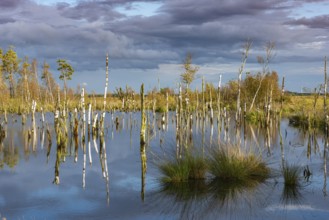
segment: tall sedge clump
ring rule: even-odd
[[[224,180],[228,182],[247,182],[253,180],[261,182],[265,181],[270,175],[270,170],[260,156],[255,155],[241,152],[238,148],[231,147],[227,148],[216,149],[212,152],[208,161],[209,171],[216,179]]]

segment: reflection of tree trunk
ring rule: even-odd
[[[32,147],[33,151],[36,151],[37,139],[37,133],[36,129],[35,116],[36,104],[37,106],[36,101],[33,100],[32,103],[32,123],[33,129],[32,127],[33,132]]]
[[[91,136],[89,132],[88,135],[88,148],[89,160],[90,166],[92,164],[92,160],[91,149],[91,143],[90,138]]]
[[[324,162],[323,167],[324,171],[323,175],[324,173],[324,177],[323,192],[324,196],[327,196],[327,152],[329,143],[328,142],[328,138],[327,133],[325,139],[324,151],[323,158]]]
[[[141,143],[140,148],[141,164],[141,197],[142,201],[144,201],[145,189],[145,183],[147,167],[147,160],[145,147],[145,143]]]
[[[48,127],[46,131],[47,133],[48,144],[47,153],[47,161],[48,163],[50,152],[51,152],[52,142],[51,135]]]
[[[103,135],[100,135],[100,153],[99,151],[101,165],[102,169],[103,178],[105,179],[106,183],[106,191],[107,199],[108,205],[110,201],[109,192],[109,180],[108,171],[107,160],[106,147],[104,137]]]
[[[285,160],[284,147],[282,135],[280,124],[280,122],[278,127],[279,131],[280,141],[281,157],[282,162],[282,166],[283,168],[285,164]],[[281,120],[281,117],[278,119]]]
[[[143,202],[144,200],[144,190],[145,182],[146,164],[146,155],[145,151],[146,141],[145,142],[146,134],[146,117],[145,112],[144,93],[144,83],[143,85],[142,83],[140,92],[141,98],[141,121],[140,140],[140,146],[141,164],[141,198]]]
[[[83,168],[82,177],[83,175],[82,182],[82,187],[85,188],[85,184],[86,172],[86,146],[84,138],[82,141],[83,153]]]
[[[61,159],[61,146],[57,146],[56,156],[55,169],[55,177],[53,183],[57,185],[60,183],[59,171]]]
[[[77,162],[78,160],[78,135],[74,135],[75,150],[75,157],[74,161]]]

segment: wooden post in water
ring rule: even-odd
[[[327,107],[326,102],[327,86],[327,75],[326,66],[327,62],[327,58],[325,55],[324,62],[324,113],[326,116]]]
[[[42,124],[42,128],[44,128],[45,118],[44,112],[42,107],[41,106],[41,110]]]
[[[106,60],[106,78],[105,82],[104,97],[103,108],[103,112],[101,116],[100,123],[101,131],[101,135],[104,135],[104,126],[106,110],[106,101],[108,85],[108,66],[109,58],[108,60],[108,55],[107,53]]]
[[[327,58],[325,55],[324,62],[324,117],[326,117],[327,113],[326,97],[327,91],[327,68],[326,70],[327,62]],[[328,132],[328,123],[325,123],[325,133],[327,136]],[[326,122],[328,121],[325,118]]]
[[[32,128],[33,132],[32,147],[33,151],[37,150],[36,149],[37,135],[36,136],[37,132],[36,129],[35,116],[36,106],[37,104],[35,100],[33,100],[32,103],[32,109],[31,107],[32,113]]]
[[[90,102],[88,105],[88,136],[90,134],[90,130],[91,120],[92,110],[92,106]]]
[[[266,126],[267,128],[270,124],[271,116],[270,118],[271,114],[272,100],[272,94],[273,88],[271,84],[270,90],[270,94],[269,94],[267,106],[266,111]]]
[[[285,88],[284,87],[285,82],[285,78],[283,75],[282,81],[281,94],[281,98],[279,99],[281,99],[280,114],[280,119],[281,119],[283,107],[284,97]]]
[[[8,123],[7,114],[7,110],[5,107],[4,114],[4,121],[6,125]]]
[[[284,96],[284,88],[285,78],[283,75],[281,89],[280,106],[280,110],[278,123],[278,127],[280,139],[281,158],[282,162],[282,167],[286,166],[285,165],[285,161],[284,146],[282,135],[281,128],[281,120],[283,108]]]
[[[26,121],[26,119],[25,110],[23,110],[21,118],[22,118],[22,125],[25,125]]]
[[[166,127],[166,130],[168,130],[169,115],[169,95],[167,91],[166,96],[166,111],[165,122],[166,126],[165,124]]]
[[[141,198],[143,202],[144,200],[144,194],[145,184],[146,164],[146,154],[145,149],[146,143],[145,138],[146,140],[146,117],[145,112],[144,93],[144,84],[142,84],[141,87],[140,91],[141,103],[141,121],[140,140],[140,147],[141,167]]]
[[[249,41],[248,40],[244,46],[244,50],[241,65],[238,72],[238,94],[237,98],[236,115],[236,123],[237,127],[239,127],[241,123],[241,88],[242,74],[244,70],[245,65],[247,60],[249,51],[251,46],[251,42]]]
[[[212,93],[211,88],[209,85],[210,91],[209,90],[210,96],[210,100],[209,104],[210,108],[210,122],[212,126],[213,124],[213,113],[212,98]]]
[[[217,123],[218,131],[220,132],[221,127],[221,123],[219,122],[221,122],[220,118],[221,114],[221,103],[220,105],[221,99],[221,81],[222,75],[220,75],[218,84],[217,97]]]
[[[183,100],[182,87],[180,83],[179,85],[179,100],[178,119],[178,131],[179,147],[179,158],[180,156],[181,148],[183,144],[182,136],[183,128]]]
[[[83,137],[82,141],[83,155],[83,163],[82,178],[82,187],[85,188],[86,184],[86,180],[85,182],[86,176],[86,147],[85,140]],[[88,134],[89,136],[89,133]]]
[[[144,94],[144,83],[143,85],[142,83],[140,92],[141,100],[141,126],[140,137],[140,141],[141,145],[145,145],[146,141],[145,143],[146,135],[146,118],[145,111]]]
[[[48,143],[47,152],[47,163],[48,163],[51,150],[52,144],[52,140],[50,132],[48,125],[47,124],[47,128],[46,130]]]
[[[205,97],[204,92],[205,94],[204,87],[204,77],[202,77],[202,118],[204,122],[205,118]]]
[[[84,92],[84,88],[82,88],[81,97],[82,113],[83,117],[82,118],[82,123],[83,121],[82,128],[83,128],[82,131],[82,141],[85,141],[85,126],[86,118],[85,105]]]

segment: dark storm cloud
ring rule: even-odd
[[[101,2],[96,2],[92,1],[94,2],[81,2],[79,3],[75,6],[71,7],[67,4],[63,3],[57,4],[57,9],[60,10],[61,14],[65,17],[78,20],[82,19],[86,19],[87,21],[92,22],[96,21],[102,18],[105,20],[111,20],[124,17],[124,15],[113,10],[113,6],[100,3]]]
[[[56,69],[56,59],[61,58],[67,59],[77,71],[97,71],[105,68],[104,61],[107,52],[110,57],[110,69],[149,70],[156,70],[160,64],[178,64],[182,62],[187,52],[192,52],[194,62],[199,65],[214,63],[218,64],[237,63],[241,60],[242,45],[249,38],[253,43],[249,62],[257,63],[256,55],[264,55],[264,44],[269,41],[275,41],[277,53],[276,62],[293,61],[311,62],[321,58],[329,44],[329,39],[321,36],[327,36],[329,23],[328,15],[292,20],[291,11],[295,8],[307,3],[320,1],[301,0],[297,1],[269,0],[262,1],[246,0],[205,0],[201,1],[185,0],[148,1],[126,0],[81,0],[74,4],[69,4],[64,1],[51,6],[47,5],[37,4],[31,0],[0,0],[0,34],[1,38],[0,47],[5,48],[12,44],[16,47],[20,57],[27,56],[38,59],[40,63],[45,60],[51,64],[51,68]],[[117,11],[117,7],[138,11],[139,2],[157,2],[160,6],[152,16],[141,15],[129,16]],[[6,10],[10,7],[16,10]]]
[[[305,17],[286,22],[286,24],[293,25],[302,25],[306,26],[310,28],[314,28],[329,29],[329,15],[321,15],[323,16],[318,16],[310,18],[305,18]]]
[[[3,17],[0,17],[0,24],[3,24],[15,22],[15,19]]]
[[[267,0],[261,1],[247,0],[225,1],[211,0],[197,1],[183,0],[177,1],[173,0],[169,0],[161,7],[159,11],[165,13],[170,14],[172,19],[172,23],[193,24],[198,24],[211,21],[218,20],[222,17],[228,17],[240,15],[256,15],[266,10],[275,9],[280,6],[281,1],[275,0]]]
[[[1,0],[0,3],[0,8],[3,8],[10,9],[18,7],[20,4],[24,2],[24,0]]]

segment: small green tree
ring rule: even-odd
[[[54,94],[53,94],[56,90],[56,86],[57,86],[54,78],[52,74],[49,70],[50,67],[48,63],[45,61],[42,67],[42,73],[41,78],[43,83],[46,88],[46,92],[47,90],[45,97],[47,100],[47,95],[49,95],[52,104],[53,102],[54,104]]]
[[[64,84],[66,84],[66,80],[70,80],[73,78],[71,78],[74,72],[74,70],[70,64],[68,64],[66,60],[62,59],[58,59],[57,61],[58,67],[58,72],[59,70],[61,72],[61,76],[60,74],[59,79],[64,81]]]
[[[14,74],[18,72],[20,60],[19,60],[17,55],[12,46],[10,46],[8,50],[3,56],[2,61],[2,65],[3,71],[7,80],[9,81],[10,96],[11,98],[15,97],[15,88],[16,84],[15,81]]]
[[[3,72],[2,74],[3,70],[3,62],[2,64],[3,56],[3,51],[0,47],[0,89],[3,91],[5,87],[5,85],[3,79]]]
[[[70,64],[68,64],[66,60],[62,59],[59,59],[57,60],[58,68],[57,70],[61,72],[61,73],[59,77],[60,80],[63,80],[64,84],[64,109],[66,106],[66,101],[67,85],[66,86],[67,80],[71,80],[73,78],[71,78],[74,72],[74,70]]]
[[[188,89],[190,84],[192,83],[195,78],[196,73],[199,69],[199,67],[197,66],[194,67],[192,64],[192,54],[190,53],[188,53],[186,57],[184,62],[184,66],[185,72],[180,75],[181,77],[181,82],[185,84],[187,89]]]
[[[31,96],[30,98],[29,81],[29,77],[30,73],[29,69],[30,65],[28,59],[28,57],[25,57],[23,62],[19,71],[20,76],[21,76],[19,81],[18,79],[18,83],[17,90],[18,88],[18,93],[20,92],[21,95],[26,104],[29,103]]]

